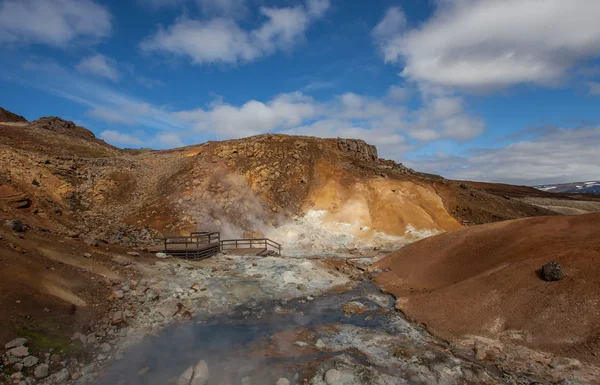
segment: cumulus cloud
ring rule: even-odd
[[[462,138],[471,134],[456,134],[454,127],[450,130],[449,123],[440,123],[442,119],[461,127],[468,126],[460,97],[450,94],[431,94],[435,97],[448,99],[432,102],[430,108],[420,110],[409,109],[404,103],[416,91],[405,87],[393,86],[381,97],[366,96],[354,93],[344,93],[325,100],[318,100],[301,92],[284,93],[265,100],[250,100],[240,104],[230,104],[219,98],[201,108],[178,110],[170,106],[158,106],[116,90],[105,83],[99,83],[86,76],[68,70],[49,60],[37,60],[18,67],[18,72],[5,72],[0,75],[11,81],[16,81],[25,86],[33,87],[82,105],[87,109],[86,116],[111,126],[105,139],[113,144],[134,146],[142,145],[131,138],[115,135],[122,132],[123,127],[148,130],[132,136],[142,141],[144,146],[158,146],[162,148],[194,143],[210,139],[232,139],[271,132],[328,137],[354,137],[363,139],[379,146],[383,156],[400,160],[403,153],[430,140],[454,138]],[[424,119],[431,127],[423,128]]]
[[[500,88],[512,85],[526,83],[545,85],[561,81],[573,67],[590,59],[600,56],[600,25],[597,21],[597,16],[600,12],[600,2],[585,0],[455,0],[438,2],[438,8],[432,17],[416,28],[406,29],[406,19],[401,9],[396,7],[388,10],[383,19],[372,31],[386,62],[402,64],[404,68],[401,74],[408,79],[450,87],[473,88]]]
[[[470,180],[502,182],[523,185],[568,182],[597,179],[600,175],[600,153],[598,149],[600,145],[600,127],[588,127],[590,128],[567,129],[554,128],[546,129],[544,133],[532,140],[521,140],[500,148],[481,149],[473,150],[465,156],[451,156],[443,154],[438,154],[430,159],[421,159],[407,163],[419,170],[440,173],[448,178]]]
[[[260,12],[265,21],[261,26],[251,30],[244,30],[231,18],[218,17],[207,20],[195,20],[183,17],[167,28],[162,27],[153,35],[149,37],[140,44],[143,51],[150,52],[158,52],[166,54],[189,57],[194,64],[217,63],[230,63],[249,62],[274,53],[279,50],[288,50],[303,40],[306,31],[310,22],[322,16],[329,6],[329,0],[309,0],[306,6],[275,8],[261,7]]]
[[[249,101],[238,107],[218,101],[212,104],[209,109],[198,109],[190,111],[183,111],[175,113],[176,117],[192,123],[195,130],[202,132],[213,132],[223,138],[242,137],[274,131],[277,129],[288,128],[299,125],[304,121],[315,116],[317,107],[312,99],[300,93],[294,93],[280,95],[265,103],[254,100]]]
[[[111,32],[111,16],[107,9],[91,0],[4,0],[0,5],[0,43],[36,43],[59,47],[64,47],[80,39],[97,40],[108,37]]]
[[[424,142],[442,139],[466,140],[478,135],[484,127],[480,119],[470,117],[464,112],[462,98],[455,96],[433,99],[430,107],[417,110],[409,110],[403,103],[407,93],[413,92],[397,87],[391,87],[388,95],[380,98],[369,97],[353,93],[341,94],[328,101],[318,101],[311,97],[299,92],[278,95],[271,100],[264,102],[252,100],[238,106],[216,101],[207,108],[174,112],[175,117],[189,123],[195,132],[212,133],[223,139],[236,138],[271,132],[328,137],[353,137],[363,139],[382,148],[382,155],[399,159],[400,154],[415,146],[408,138]]]
[[[97,54],[82,59],[76,66],[76,69],[81,72],[91,74],[109,79],[115,82],[121,79],[121,74],[117,67],[116,61],[101,54]]]

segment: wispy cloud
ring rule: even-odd
[[[97,54],[82,59],[76,66],[76,69],[81,72],[91,74],[109,79],[115,82],[119,80],[122,75],[118,69],[116,60],[107,57],[101,54]]]
[[[314,80],[314,81],[309,82],[309,83],[301,89],[304,91],[313,91],[327,89],[335,87],[335,82],[329,81]]]
[[[592,95],[600,95],[600,82],[588,82],[587,85],[589,90],[589,94]]]

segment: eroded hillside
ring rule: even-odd
[[[177,234],[195,230],[222,230],[226,236],[268,235],[300,248],[370,247],[455,229],[472,224],[550,213],[552,212],[517,201],[489,194],[482,190],[433,176],[420,174],[399,164],[378,158],[376,148],[359,140],[267,135],[222,142],[214,142],[166,151],[117,149],[98,139],[87,129],[57,118],[43,118],[37,121],[0,124],[0,200],[7,217],[24,218],[31,224],[92,240],[96,239],[136,246],[147,243],[158,234]]]

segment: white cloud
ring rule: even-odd
[[[120,72],[117,68],[117,64],[115,60],[109,58],[101,54],[97,54],[82,59],[76,66],[76,69],[81,72],[91,74],[109,79],[115,82],[119,80],[122,76]]]
[[[220,102],[214,102],[209,110],[199,109],[191,111],[184,111],[175,113],[175,117],[191,122],[196,130],[204,132],[213,132],[223,138],[241,137],[255,135],[280,129],[288,128],[302,124],[305,120],[313,118],[316,114],[314,100],[299,93],[280,95],[266,103],[254,100],[249,101],[239,107],[234,106]]]
[[[153,142],[157,144],[160,148],[171,148],[184,146],[179,134],[172,132],[163,132],[158,134],[157,134]]]
[[[319,0],[308,1],[307,7],[301,6],[282,8],[273,8],[261,7],[261,13],[267,20],[259,27],[252,30],[244,30],[233,20],[229,18],[215,18],[208,20],[193,20],[185,17],[178,20],[171,26],[167,28],[161,27],[154,35],[149,37],[141,43],[141,48],[147,52],[158,52],[189,57],[194,64],[215,63],[230,63],[249,62],[274,53],[279,50],[289,50],[304,39],[304,35],[310,21],[322,16],[329,5],[329,1]]]
[[[563,80],[573,67],[590,59],[600,56],[600,23],[596,20],[600,10],[600,2],[587,0],[455,0],[439,2],[435,14],[418,28],[406,29],[406,21],[400,8],[391,8],[373,33],[386,61],[404,65],[402,75],[410,79],[450,87],[475,88],[499,88],[522,83],[529,83],[545,85]]]
[[[97,40],[108,37],[111,32],[111,16],[107,9],[91,0],[4,0],[0,5],[0,43],[38,43],[58,47],[64,47],[80,39]]]
[[[144,144],[144,143],[141,139],[130,134],[123,133],[113,130],[104,130],[99,136],[107,142],[112,144],[124,146],[140,146]]]
[[[416,161],[405,162],[421,171],[440,173],[446,177],[455,179],[502,182],[523,185],[569,182],[597,179],[600,175],[600,127],[572,129],[551,129],[532,140],[522,140],[500,148],[496,148],[475,150],[463,157],[451,156],[439,154],[432,159],[420,159]]]
[[[158,106],[120,92],[104,84],[65,69],[50,60],[37,60],[18,67],[20,72],[4,72],[0,74],[5,80],[16,81],[25,86],[33,87],[77,103],[87,108],[86,116],[116,127],[141,128],[148,131],[139,133],[133,136],[142,141],[144,146],[170,147],[190,143],[189,138],[199,141],[211,139],[230,139],[271,132],[279,132],[330,137],[356,137],[364,139],[379,146],[383,156],[400,160],[402,154],[416,145],[410,138],[426,141],[453,138],[461,140],[472,134],[471,125],[463,110],[461,98],[450,94],[431,94],[431,108],[419,110],[411,110],[404,105],[404,94],[413,94],[414,90],[393,86],[381,97],[366,96],[353,93],[346,93],[321,101],[300,92],[295,92],[277,95],[269,100],[251,100],[239,105],[228,104],[219,98],[201,109],[177,110],[170,107]],[[107,141],[117,144],[141,145],[130,138],[118,136],[109,131]]]
[[[126,116],[116,111],[111,110],[107,108],[100,107],[96,107],[85,112],[86,115],[95,118],[111,123],[116,123],[120,124],[133,125],[134,121]]]

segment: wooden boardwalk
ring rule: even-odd
[[[164,246],[163,252],[168,255],[188,259],[203,259],[211,257],[220,252],[239,255],[260,255],[264,256],[274,254],[281,255],[281,245],[267,238],[245,239],[238,239],[220,240],[220,232],[193,232],[188,236],[175,236],[163,238]]]

